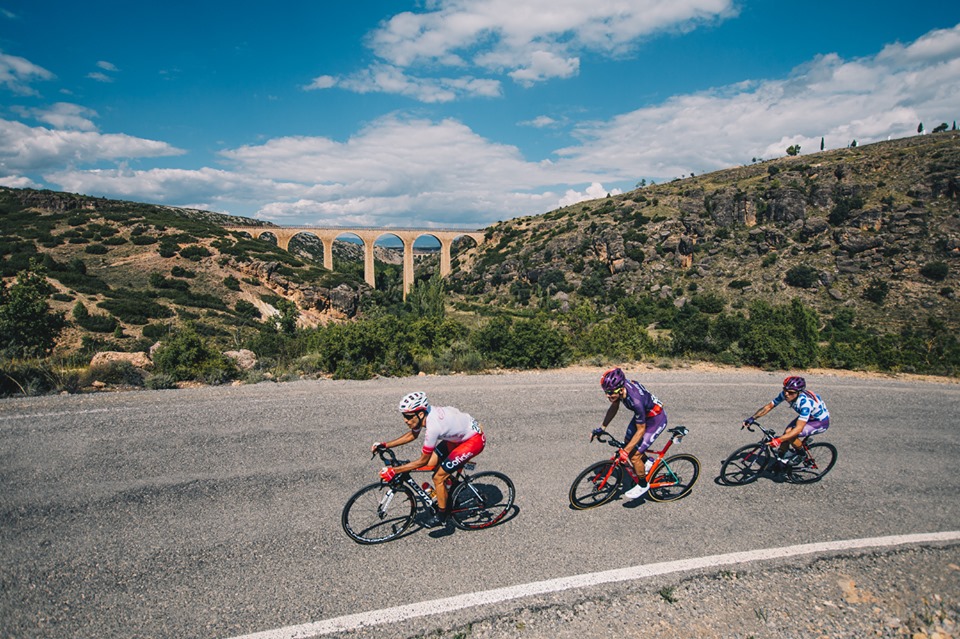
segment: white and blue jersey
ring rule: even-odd
[[[808,422],[820,422],[829,420],[829,411],[820,396],[808,390],[805,390],[798,393],[797,398],[788,404],[798,413],[799,417]],[[783,391],[775,398],[772,401],[774,408],[786,400]]]

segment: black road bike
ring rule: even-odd
[[[373,544],[385,542],[399,537],[416,521],[422,525],[423,519],[431,516],[434,502],[428,484],[420,485],[409,472],[399,473],[389,484],[382,481],[366,486],[350,497],[343,508],[341,520],[343,529],[350,538],[361,544]],[[513,507],[515,491],[513,482],[503,473],[490,470],[468,475],[475,467],[474,462],[469,462],[451,476],[451,487],[448,491],[450,519],[456,527],[465,530],[485,529],[500,523]],[[379,448],[373,455],[378,454],[385,465],[392,466],[402,464],[391,449]],[[434,467],[424,467],[413,472],[432,471]]]
[[[785,460],[780,459],[769,443],[777,436],[775,430],[764,428],[757,421],[751,426],[745,426],[749,431],[754,432],[754,426],[764,434],[759,442],[740,447],[722,462],[719,480],[726,485],[739,485],[751,483],[763,475],[767,475],[774,479],[781,479],[791,483],[805,484],[820,481],[835,465],[837,458],[837,450],[834,445],[824,442],[813,442],[813,435],[802,439],[803,452]]]

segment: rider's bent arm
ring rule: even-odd
[[[754,415],[752,416],[754,419],[758,419],[764,416],[771,411],[774,407],[774,402],[769,402],[756,411]]]
[[[609,407],[602,422],[602,427],[605,428],[611,423],[618,411],[621,402],[619,400],[611,403]]]
[[[383,444],[388,448],[392,448],[406,444],[413,441],[417,438],[418,432],[409,431],[395,439]]]

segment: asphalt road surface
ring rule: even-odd
[[[587,441],[608,405],[598,386],[599,368],[557,372],[344,381],[325,380],[246,386],[0,400],[0,637],[230,637],[442,597],[616,568],[746,550],[866,537],[957,530],[960,526],[960,385],[825,375],[807,378],[828,404],[833,426],[821,438],[840,450],[837,466],[821,483],[799,487],[763,479],[745,487],[726,487],[715,482],[723,457],[755,436],[739,429],[739,421],[776,395],[782,375],[745,371],[707,373],[685,370],[645,372],[639,379],[664,402],[671,426],[686,425],[691,434],[671,452],[692,452],[702,461],[702,477],[691,495],[675,503],[612,503],[586,512],[569,509],[568,486],[581,468],[612,453],[609,447]],[[434,404],[458,406],[484,423],[488,443],[477,468],[507,472],[517,487],[515,516],[491,530],[452,533],[419,529],[386,545],[360,546],[349,539],[339,527],[342,505],[359,487],[375,481],[379,463],[369,459],[370,443],[395,437],[405,431],[395,407],[403,393],[424,389]],[[780,430],[794,414],[782,405],[764,421]],[[621,436],[629,415],[622,409],[610,431]],[[417,457],[417,444],[399,450]]]

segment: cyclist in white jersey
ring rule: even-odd
[[[449,486],[447,480],[468,461],[480,453],[485,448],[485,437],[482,427],[474,418],[454,407],[430,406],[424,392],[414,392],[405,396],[398,406],[409,431],[392,441],[373,443],[372,452],[382,447],[391,448],[414,441],[425,428],[426,432],[420,458],[399,466],[383,468],[379,473],[382,479],[388,483],[398,474],[427,466],[436,467],[433,475],[436,501],[435,511],[428,525],[435,526],[445,523],[449,511],[447,502]]]
[[[803,457],[797,457],[802,450],[802,439],[826,431],[830,424],[830,416],[826,406],[820,396],[806,389],[804,377],[790,376],[783,381],[783,388],[780,394],[742,422],[745,426],[753,424],[755,420],[761,418],[785,400],[799,414],[787,427],[784,433],[771,441],[771,446],[778,448],[778,455],[782,461],[789,462]]]

